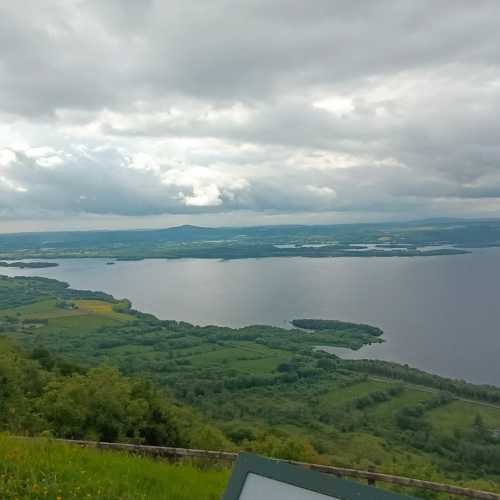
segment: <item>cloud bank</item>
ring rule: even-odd
[[[23,0],[0,5],[0,230],[30,219],[34,228],[49,217],[72,221],[89,216],[98,226],[117,217],[136,226],[177,214],[194,223],[208,215],[225,223],[241,221],[240,214],[252,214],[253,223],[273,215],[276,221],[322,221],[389,219],[450,215],[463,216],[500,216],[500,30],[500,5],[495,1],[385,1],[375,2],[318,0],[312,5],[292,0],[232,2],[85,0]]]

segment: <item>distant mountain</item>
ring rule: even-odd
[[[19,258],[24,255],[32,257],[77,256],[120,256],[124,257],[163,256],[166,245],[170,250],[169,256],[199,256],[200,244],[223,247],[245,246],[255,248],[266,244],[271,248],[276,244],[299,245],[316,244],[333,245],[372,244],[388,243],[401,246],[452,245],[464,247],[491,246],[500,245],[500,220],[474,220],[443,218],[435,218],[416,221],[405,222],[322,225],[281,225],[238,227],[203,227],[192,225],[184,225],[158,229],[78,231],[0,234],[0,251],[4,258]],[[276,254],[268,250],[258,253],[259,256],[268,256]],[[184,252],[189,244],[197,252],[188,254]],[[182,247],[183,253],[173,253],[173,247]],[[219,256],[224,259],[225,252],[215,253],[211,257]],[[245,250],[244,255],[258,255],[252,251]],[[85,253],[77,253],[85,248]]]

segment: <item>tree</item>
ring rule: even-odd
[[[175,446],[179,444],[180,438],[176,423],[165,405],[151,387],[144,383],[131,380],[121,375],[117,369],[106,366],[90,369],[87,375],[78,374],[65,378],[60,378],[51,382],[38,404],[39,409],[55,435],[76,439],[89,438],[110,442],[122,440],[141,442],[148,444]]]

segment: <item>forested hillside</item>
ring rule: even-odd
[[[357,348],[361,343],[380,340],[381,331],[373,326],[332,321],[302,320],[299,325],[314,329],[283,329],[261,325],[243,328],[201,327],[182,322],[164,321],[132,309],[130,303],[98,292],[76,291],[57,281],[37,278],[1,278],[0,283],[0,330],[4,338],[0,344],[0,428],[13,433],[174,445],[211,449],[247,449],[271,456],[377,470],[500,491],[500,443],[497,430],[500,426],[500,389],[454,381],[392,363],[372,361],[346,361],[316,349],[317,345],[342,345]]]

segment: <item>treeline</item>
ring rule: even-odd
[[[339,360],[339,365],[344,368],[360,372],[383,376],[389,378],[429,387],[437,389],[441,391],[448,392],[460,397],[496,403],[500,403],[500,388],[488,385],[476,385],[460,380],[451,379],[432,374],[413,368],[407,366],[385,361],[373,360]]]
[[[353,407],[357,409],[362,410],[380,403],[388,401],[395,397],[400,396],[404,390],[404,386],[394,386],[384,391],[375,391],[369,394],[353,399],[352,402]]]

